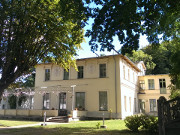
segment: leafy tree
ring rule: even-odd
[[[24,75],[21,76],[8,86],[8,88],[14,90],[12,89],[21,88],[34,87],[35,85],[35,69],[33,68],[31,68],[28,74]]]
[[[152,56],[145,53],[141,50],[136,51],[134,50],[133,49],[132,54],[126,54],[132,61],[136,63],[136,62],[143,61],[145,63],[146,69],[146,74],[151,74],[153,69],[154,69],[156,65],[152,60]]]
[[[171,60],[172,68],[170,72],[171,74],[172,79],[174,82],[172,83],[177,85],[175,86],[180,89],[180,67],[179,69],[180,65],[180,38],[177,38],[173,40],[168,44],[171,44],[172,48],[173,46],[172,51]]]
[[[58,64],[66,68],[68,68],[70,65],[75,66],[75,64],[73,56],[76,55],[76,50],[80,48],[80,44],[83,40],[83,28],[85,24],[87,11],[82,0],[1,0],[0,3],[0,68],[0,72],[1,76],[0,81],[0,97],[4,89],[6,88],[19,77],[39,62],[45,62],[50,61],[54,63]]]
[[[172,39],[179,35],[180,25],[179,21],[180,11],[180,0],[85,0],[88,2],[93,2],[97,5],[92,9],[92,18],[94,18],[94,22],[91,29],[87,31],[86,35],[91,39],[89,43],[93,51],[97,50],[100,43],[102,52],[105,49],[110,50],[114,49],[114,45],[112,44],[114,36],[118,36],[121,45],[123,44],[121,51],[122,54],[129,53],[133,50],[137,50],[139,47],[139,40],[140,34],[147,34],[149,43],[154,45],[159,44],[159,40],[165,40]],[[157,36],[162,35],[161,39]]]
[[[164,42],[162,43],[158,46],[156,46],[150,45],[142,49],[143,52],[151,56],[152,58],[152,62],[156,64],[155,68],[152,70],[151,74],[165,74],[170,73],[171,65],[170,58],[172,53],[171,50],[172,46],[167,43],[169,42]]]
[[[172,69],[171,67],[170,74],[172,85],[170,87],[171,91],[171,95],[170,98],[174,98],[178,96],[180,97],[180,68],[179,70],[180,64],[180,38],[177,38],[168,43],[172,46],[172,53],[170,61],[171,60]]]

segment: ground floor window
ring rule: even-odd
[[[150,112],[157,111],[156,100],[157,99],[149,99],[150,107]]]
[[[131,97],[129,97],[129,101],[130,113],[131,111]]]
[[[45,93],[43,97],[43,109],[50,109],[50,93]]]
[[[145,104],[144,100],[140,99],[139,100],[139,112],[141,113],[145,113]]]
[[[107,102],[108,104],[107,99],[107,91],[100,91],[99,94],[99,110],[102,111],[107,111],[108,110],[108,106]]]
[[[134,112],[137,112],[136,107],[136,98],[134,98]]]
[[[75,107],[79,110],[85,110],[85,92],[76,92],[76,100]]]

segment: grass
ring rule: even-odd
[[[17,126],[22,125],[35,124],[40,122],[32,121],[27,121],[13,120],[0,120],[0,127],[6,127]]]
[[[107,127],[107,129],[97,129],[97,127],[96,126],[98,122],[100,122],[100,125],[102,125],[102,121],[85,121],[77,122],[72,122],[68,124],[52,125],[41,127],[43,126],[30,127],[26,128],[16,129],[0,130],[0,133],[4,135],[29,135],[33,134],[42,135],[75,135],[96,135],[94,134],[101,135],[146,135],[147,133],[143,131],[142,131],[138,133],[134,133],[128,130],[125,126],[125,124],[123,120],[107,120],[106,119],[105,124]]]

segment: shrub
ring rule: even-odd
[[[139,115],[136,115],[132,116],[126,117],[125,122],[126,127],[130,129],[130,130],[134,132],[138,132],[139,130],[137,129],[141,128],[146,130],[151,133],[157,133],[158,131],[158,121],[157,117],[147,115],[143,115],[137,116]]]
[[[134,132],[138,132],[139,131],[138,128],[140,128],[141,124],[141,122],[139,121],[141,121],[139,116],[137,115],[133,115],[135,116],[130,116],[126,117],[124,121],[125,121],[125,126],[130,129],[130,130]]]
[[[147,126],[146,130],[147,130],[152,133],[157,133],[158,131],[158,118],[153,116],[148,116],[149,119],[148,120]]]

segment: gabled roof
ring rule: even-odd
[[[138,61],[140,62],[136,62],[136,65],[141,64],[142,64],[142,65],[145,71],[146,69],[146,67],[143,61]]]

